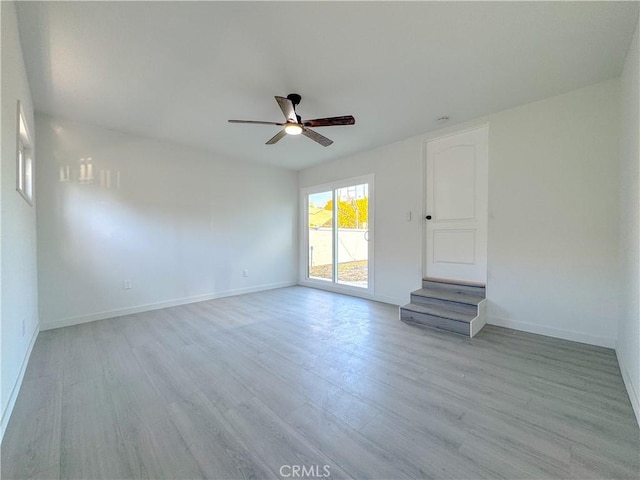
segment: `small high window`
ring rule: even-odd
[[[16,174],[16,189],[30,205],[33,205],[33,155],[32,140],[28,130],[26,120],[21,102],[18,100],[17,137]]]

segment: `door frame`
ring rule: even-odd
[[[344,179],[306,187],[299,188],[299,218],[300,222],[299,251],[299,261],[298,284],[315,288],[367,298],[373,298],[375,292],[374,285],[375,270],[374,266],[375,224],[375,190],[374,173]],[[332,281],[319,280],[308,277],[308,244],[309,240],[308,229],[308,198],[310,194],[318,193],[342,188],[367,182],[369,199],[368,204],[369,209],[368,216],[368,251],[367,280],[368,284],[366,288],[352,286]],[[337,251],[334,238],[334,256]]]
[[[425,217],[428,213],[427,208],[427,143],[435,141],[469,132],[483,127],[487,129],[487,169],[489,169],[490,159],[489,141],[490,131],[490,126],[488,120],[476,123],[471,123],[459,128],[448,129],[444,131],[435,132],[429,135],[424,136],[422,144],[422,214],[421,218],[422,224],[422,279],[427,278],[427,222]],[[487,200],[487,248],[486,281],[484,284],[466,281],[461,281],[464,283],[474,285],[474,284],[486,286],[488,282],[488,244],[489,240],[488,235],[488,197]],[[487,192],[489,192],[488,178],[487,174]]]

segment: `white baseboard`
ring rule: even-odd
[[[523,322],[516,321],[488,315],[487,320],[488,324],[536,334],[573,341],[608,348],[615,348],[617,339],[613,338],[596,336],[585,334],[580,332],[565,330]]]
[[[400,307],[401,306],[406,304],[410,302],[409,301],[405,299],[393,297],[389,297],[381,295],[375,295],[373,299],[375,301],[396,306]]]
[[[616,356],[618,360],[618,363],[622,376],[632,407],[638,424],[640,427],[640,397],[636,388],[636,387],[632,381],[625,364],[622,359],[616,350]]]
[[[165,308],[233,296],[286,287],[295,286],[296,282],[282,282],[275,284],[270,284],[247,288],[230,290],[202,295],[187,297],[149,304],[138,305],[136,306],[89,314],[42,322],[40,329],[47,330],[117,317]]]
[[[335,285],[329,283],[325,284],[320,282],[309,282],[302,280],[297,283],[300,286],[317,289],[350,296],[356,297],[397,306],[398,306],[408,303],[402,299],[367,293],[367,291],[360,291],[360,289],[354,287]]]
[[[14,384],[6,406],[2,414],[0,422],[0,443],[4,437],[5,432],[21,387],[29,360],[38,335],[40,330],[38,326],[36,326],[31,339],[24,359],[21,366],[19,374]]]

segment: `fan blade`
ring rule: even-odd
[[[333,141],[326,137],[314,131],[307,128],[303,128],[302,134],[309,138],[326,147],[332,144]]]
[[[317,127],[330,126],[351,125],[355,125],[355,118],[350,115],[346,116],[341,116],[308,120],[303,122],[302,124],[307,127]]]
[[[275,98],[279,105],[285,117],[289,123],[298,123],[297,117],[295,111],[294,105],[293,105],[292,101],[285,97],[275,96]]]
[[[239,120],[228,120],[229,123],[236,123],[251,124],[272,125],[283,126],[284,124],[283,123],[271,122],[259,121]]]
[[[271,145],[276,143],[280,140],[285,136],[287,135],[284,129],[279,132],[276,135],[266,142],[267,145]]]

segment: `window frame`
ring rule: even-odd
[[[16,160],[16,189],[18,192],[31,207],[34,203],[34,165],[32,137],[29,130],[21,101],[17,100],[17,107]]]
[[[299,284],[305,286],[343,293],[355,296],[360,296],[369,298],[374,296],[375,290],[374,272],[375,216],[374,211],[375,195],[374,174],[365,175],[327,183],[300,188],[300,223],[301,227],[299,257]],[[333,204],[337,205],[336,197],[338,189],[366,183],[368,185],[368,228],[369,232],[368,243],[367,288],[338,283],[335,258],[337,252],[335,243],[336,239],[337,222],[334,220],[334,248],[333,252],[334,258],[333,268],[334,272],[331,280],[323,279],[316,279],[309,276],[309,195],[325,192],[332,191]]]

